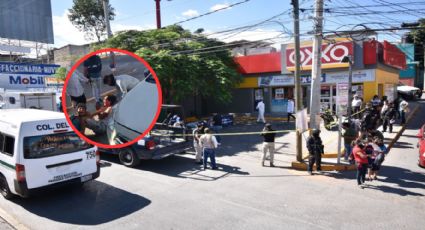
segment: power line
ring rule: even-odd
[[[184,23],[190,21],[206,16],[223,10],[228,9],[234,6],[246,3],[250,1],[251,0],[246,0],[242,1],[228,5],[228,6],[211,11],[194,17],[187,19],[174,23],[174,25]]]

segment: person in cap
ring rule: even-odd
[[[270,167],[274,167],[274,159],[275,145],[274,140],[275,142],[275,137],[276,133],[274,133],[271,124],[267,123],[264,128],[261,134],[263,136],[264,140],[262,148],[263,150],[263,154],[261,162],[261,165],[264,166],[265,161],[267,153],[268,152],[269,152],[270,160]]]
[[[313,169],[314,164],[316,164],[316,169],[319,173],[321,170],[321,156],[324,152],[324,147],[322,143],[322,141],[320,137],[320,132],[322,132],[318,129],[314,129],[311,134],[307,140],[307,148],[309,152],[309,156],[308,173],[311,175],[313,175],[312,171]]]

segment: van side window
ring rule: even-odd
[[[0,151],[3,152],[4,138],[6,137],[4,135],[0,133]]]
[[[7,154],[13,156],[14,152],[14,146],[15,138],[11,136],[4,136],[4,141],[3,150],[2,152]]]

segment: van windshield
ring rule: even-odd
[[[73,132],[67,132],[65,133],[60,133],[47,135],[24,137],[24,141],[23,145],[24,149],[24,158],[26,159],[41,158],[53,156],[81,151],[93,147],[83,140],[76,134]]]

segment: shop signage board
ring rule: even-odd
[[[349,88],[348,83],[337,83],[337,94],[336,98],[337,112],[339,115],[345,115],[347,111],[348,103],[348,90]]]
[[[260,87],[263,86],[285,86],[294,85],[294,77],[290,75],[278,75],[274,76],[262,76],[258,78],[258,84]]]
[[[375,71],[373,70],[360,70],[358,71],[353,71],[352,80],[353,83],[370,82],[376,81],[375,80]],[[347,72],[326,73],[326,83],[339,83],[348,82],[349,73]]]
[[[353,55],[353,42],[342,42],[334,44],[326,44],[322,45],[321,50],[322,50],[321,57],[321,61],[322,65],[331,64],[335,64],[340,63],[344,56]],[[311,66],[313,58],[313,50],[312,46],[300,47],[300,56],[301,66]],[[295,67],[295,51],[292,47],[292,49],[286,49],[286,63],[287,67]]]
[[[44,77],[54,75],[59,65],[35,64],[26,64],[6,62],[0,62],[0,88],[11,89],[17,89],[40,88],[45,88],[46,81]]]

